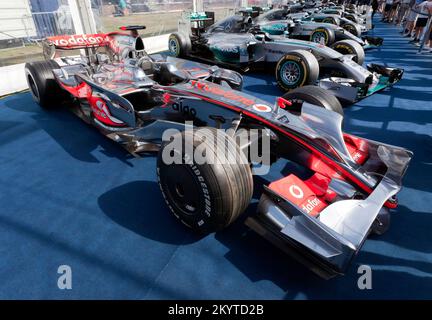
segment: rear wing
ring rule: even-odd
[[[120,32],[116,32],[91,34],[71,35],[66,35],[47,37],[42,43],[44,55],[46,59],[52,59],[56,57],[57,50],[68,50],[91,49],[102,47],[107,47],[113,51],[113,53],[120,53],[126,47],[138,50],[143,50],[144,46],[143,42],[138,33],[138,30],[145,29],[145,26],[137,25],[131,26],[123,26],[119,29],[130,33]]]
[[[91,48],[98,47],[106,45],[106,34],[84,34],[80,35],[67,35],[47,37],[44,41],[47,45],[54,46],[55,49],[68,50]]]
[[[185,34],[194,35],[199,36],[200,34],[205,32],[208,27],[212,26],[215,22],[215,13],[211,11],[207,11],[203,12],[183,12],[182,17],[178,22],[178,31]]]
[[[236,12],[244,16],[250,16],[251,18],[255,18],[261,14],[264,10],[263,8],[257,6],[253,6],[251,7],[241,8]]]

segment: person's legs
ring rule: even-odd
[[[419,42],[419,40],[424,28],[426,25],[428,18],[426,17],[419,17],[417,20],[415,27],[416,27],[415,29],[414,40],[413,38],[412,42]]]
[[[416,43],[414,42],[419,42],[419,38],[423,30],[423,27],[416,27],[414,33],[414,39],[409,42],[411,42]]]

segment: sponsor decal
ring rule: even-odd
[[[255,104],[251,107],[255,110],[259,112],[271,112],[272,110],[273,109],[269,106],[262,104]]]
[[[217,95],[223,97],[232,101],[235,101],[244,105],[249,106],[254,105],[254,100],[251,99],[241,95],[237,93],[233,90],[227,90],[220,86],[214,86],[207,83],[201,82],[196,80],[192,80],[191,83],[191,87],[199,90],[205,92]]]
[[[85,34],[81,35],[60,36],[50,37],[47,39],[57,47],[75,47],[90,46],[94,46],[104,44],[104,36],[100,34]]]
[[[183,114],[185,115],[189,115],[193,117],[197,116],[196,115],[196,110],[193,108],[186,105],[182,105],[184,104],[180,101],[179,103],[176,102],[172,104],[172,108],[173,110]]]
[[[224,47],[214,46],[213,48],[220,51],[220,52],[229,53],[239,53],[239,51],[238,47]]]
[[[304,193],[302,189],[299,186],[295,185],[291,185],[289,188],[289,192],[290,192],[292,196],[298,199],[302,199],[304,197]]]
[[[313,212],[315,208],[320,206],[322,205],[322,201],[316,197],[307,200],[307,202],[303,203],[302,208],[303,211],[308,214]]]

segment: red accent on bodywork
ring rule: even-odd
[[[80,84],[75,87],[68,86],[63,83],[64,82],[59,81],[58,82],[62,87],[76,98],[87,99],[91,96],[92,90],[90,86],[85,82],[81,82]]]
[[[292,106],[292,102],[283,98],[284,97],[278,97],[277,100],[277,104],[279,108],[286,109],[284,108],[288,107]]]
[[[367,160],[368,156],[368,145],[366,141],[358,137],[353,136],[348,134],[344,134],[344,140],[347,148],[351,156],[356,163],[361,164],[362,164]]]
[[[269,188],[273,191],[280,195],[294,204],[298,207],[304,212],[314,217],[318,216],[321,211],[328,205],[319,198],[315,192],[303,181],[296,176],[290,173],[290,175],[274,182],[270,183]]]
[[[164,93],[162,97],[162,100],[164,104],[164,106],[170,102],[171,100],[171,95],[168,93]]]
[[[116,123],[109,118],[113,118],[111,114],[110,113],[105,101],[102,98],[91,95],[88,100],[92,110],[92,112],[95,118],[101,122],[106,125],[118,127],[122,127],[126,125],[123,123]]]
[[[195,80],[191,80],[191,86],[194,88],[220,96],[227,98],[240,103],[246,106],[251,106],[256,103],[255,102],[255,101],[235,92],[235,91],[230,89],[226,90],[221,87],[222,86],[217,85],[213,85]]]
[[[329,184],[330,186],[331,179],[318,173],[315,173],[315,174],[305,181],[304,181],[307,186],[318,196],[323,198],[324,199],[329,202],[333,201],[337,195],[333,190],[329,189]]]

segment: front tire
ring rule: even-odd
[[[312,32],[310,36],[310,40],[311,42],[320,43],[326,46],[329,46],[334,43],[335,39],[335,34],[333,30],[329,28],[325,27],[320,27],[318,28],[317,28]]]
[[[327,17],[323,19],[322,22],[324,23],[328,23],[332,24],[337,25],[339,24],[334,17]]]
[[[360,26],[356,24],[352,23],[347,23],[343,25],[342,28],[357,37],[361,37],[361,33],[362,34]]]
[[[64,90],[61,89],[54,76],[53,69],[57,69],[60,68],[56,62],[52,60],[46,61],[38,61],[25,64],[25,74],[28,86],[34,100],[37,103],[43,108],[52,108],[58,106],[65,100],[67,96]]]
[[[190,130],[175,134],[172,138],[171,142],[163,144],[159,152],[157,163],[157,172],[159,185],[166,202],[174,216],[187,226],[201,233],[208,233],[220,230],[232,223],[249,205],[253,190],[253,183],[251,169],[244,154],[234,140],[226,134],[213,128],[206,128]],[[182,162],[167,164],[165,160],[168,154],[177,156]],[[200,156],[203,149],[205,153],[204,161],[197,161],[195,156],[199,147]],[[181,142],[180,149],[171,145],[174,141]],[[225,150],[226,159],[219,150]],[[192,148],[186,146],[190,141]]]
[[[319,63],[313,54],[305,50],[294,50],[281,58],[276,65],[276,74],[275,74],[278,86],[283,90],[287,91],[306,85],[312,84],[317,81],[319,74]]]
[[[335,112],[343,116],[344,114],[342,106],[338,99],[327,91],[322,88],[315,86],[305,86],[291,91],[283,95],[283,98],[292,102],[293,104],[293,109],[297,111],[301,110],[301,105],[305,102],[313,104],[318,106]]]
[[[342,54],[353,54],[354,56],[353,60],[356,62],[360,65],[364,64],[365,54],[363,47],[360,44],[353,40],[342,40],[333,44],[331,47]]]

